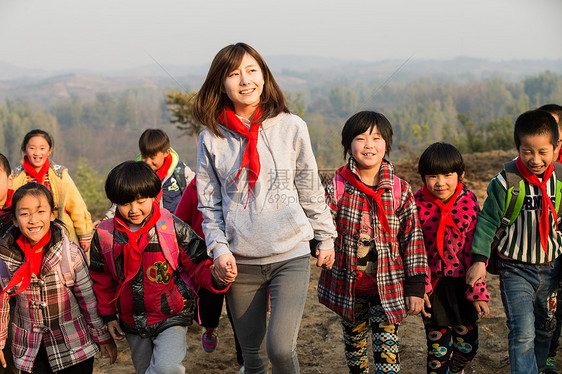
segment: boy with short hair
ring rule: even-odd
[[[162,129],[148,129],[144,131],[139,139],[139,145],[140,155],[137,156],[137,161],[141,160],[147,163],[157,174],[162,182],[162,187],[161,206],[174,213],[179,202],[182,194],[186,187],[196,174],[180,160],[178,154],[170,146],[169,136]]]
[[[557,180],[562,179],[562,175],[555,175],[553,164],[558,147],[559,131],[555,119],[545,111],[533,110],[521,114],[515,122],[514,131],[515,144],[519,152],[517,159],[505,164],[505,168],[493,178],[487,189],[488,196],[479,215],[472,245],[472,265],[467,274],[466,280],[469,285],[479,284],[486,278],[486,263],[490,255],[491,244],[505,212],[507,196],[512,193],[507,191],[508,172],[518,174],[524,185],[520,189],[520,194],[524,194],[523,203],[515,221],[505,229],[497,247],[501,294],[509,328],[508,341],[511,373],[536,373],[545,371],[549,345],[554,325],[558,279],[559,256],[562,251],[562,236],[557,229],[556,195]]]
[[[162,207],[174,214],[178,204],[184,191],[195,175],[195,174],[184,162],[180,161],[177,152],[171,148],[169,137],[163,130],[157,129],[147,129],[141,135],[138,142],[140,153],[137,155],[136,160],[145,162],[156,172],[162,183],[162,189],[161,193],[157,199]],[[112,205],[110,209],[105,213],[104,219],[113,218],[115,214],[116,205]],[[100,221],[94,222],[94,228],[96,228]]]

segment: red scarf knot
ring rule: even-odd
[[[158,203],[154,200],[152,213],[149,219],[142,225],[140,229],[135,232],[131,231],[128,224],[117,209],[114,219],[114,226],[116,231],[126,233],[128,240],[123,249],[124,261],[124,271],[125,279],[119,288],[114,299],[110,302],[117,300],[123,290],[125,285],[138,273],[142,263],[142,253],[150,241],[150,236],[148,232],[151,228],[155,226],[160,216],[160,208]]]
[[[169,154],[165,157],[163,165],[156,171],[156,173],[162,182],[167,175],[172,162],[172,156],[173,155]]]
[[[50,161],[48,157],[45,162],[38,172],[31,164],[27,156],[24,156],[23,163],[23,167],[26,173],[37,181],[37,183],[44,185],[45,177],[47,175],[50,165]]]
[[[458,197],[462,192],[464,187],[462,182],[459,181],[454,193],[447,203],[444,203],[431,192],[424,183],[421,190],[424,197],[430,202],[436,205],[441,212],[437,234],[437,246],[438,252],[443,261],[446,262],[444,255],[444,238],[446,225],[460,232],[450,214],[450,213],[453,208]]]
[[[336,173],[340,175],[349,183],[358,190],[364,193],[372,198],[375,204],[375,210],[379,221],[383,227],[383,231],[389,234],[391,233],[389,225],[383,205],[381,197],[382,195],[387,189],[383,188],[379,188],[376,190],[367,186],[362,182],[358,178],[351,170],[348,165],[346,165],[338,169]],[[367,211],[367,207],[365,204],[362,210]]]
[[[20,286],[11,296],[21,293],[27,289],[31,281],[32,273],[39,277],[43,258],[44,251],[43,249],[49,242],[51,238],[51,228],[41,240],[32,246],[27,238],[22,233],[16,242],[22,250],[26,261],[16,270],[8,284],[0,294],[1,295],[8,290],[14,287],[21,282]]]
[[[240,168],[235,178],[235,184],[243,169],[248,166],[248,181],[249,186],[248,193],[248,200],[249,198],[249,193],[255,185],[260,172],[261,165],[257,146],[259,135],[259,129],[262,123],[255,123],[255,121],[261,117],[262,111],[260,107],[257,108],[251,120],[251,124],[249,130],[231,108],[227,107],[220,113],[218,120],[219,123],[233,131],[238,132],[246,138],[248,142],[244,152]]]
[[[548,258],[547,244],[550,232],[549,211],[553,214],[555,225],[557,221],[557,212],[547,192],[547,184],[553,173],[554,168],[552,163],[547,167],[543,175],[542,181],[525,166],[519,156],[516,160],[516,166],[519,172],[526,181],[540,188],[542,196],[542,206],[541,215],[539,221],[539,231],[541,239],[541,246]]]

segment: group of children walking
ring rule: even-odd
[[[342,145],[347,162],[323,190],[305,122],[289,112],[283,95],[261,55],[245,43],[227,46],[218,53],[194,102],[194,117],[207,128],[200,134],[197,161],[197,176],[176,156],[163,130],[148,130],[140,137],[138,161],[125,161],[111,170],[105,182],[105,193],[113,205],[103,220],[92,225],[90,214],[66,168],[49,161],[54,144],[48,133],[36,129],[26,135],[22,144],[23,164],[11,171],[8,161],[0,154],[0,202],[3,206],[0,229],[0,365],[14,373],[92,373],[94,356],[99,351],[113,363],[117,355],[116,340],[127,339],[136,373],[185,373],[182,363],[186,353],[186,330],[194,318],[203,325],[202,346],[209,353],[216,347],[218,322],[225,294],[228,314],[234,328],[240,372],[266,373],[270,364],[274,373],[299,373],[296,344],[308,288],[311,251],[322,270],[318,285],[318,300],[341,317],[346,361],[350,373],[368,373],[368,338],[371,331],[376,373],[400,373],[398,327],[407,315],[422,314],[427,342],[427,373],[460,373],[478,352],[478,320],[489,315],[486,269],[494,263],[500,276],[501,295],[507,318],[511,373],[555,373],[550,344],[557,323],[555,317],[562,237],[558,228],[562,186],[562,166],[555,166],[560,146],[558,123],[562,108],[553,106],[522,113],[515,122],[514,139],[519,155],[491,180],[482,210],[464,182],[465,167],[462,156],[452,144],[434,143],[421,154],[418,169],[423,185],[415,194],[408,183],[396,176],[387,158],[392,146],[392,126],[382,113],[361,111],[347,120],[342,131]]]

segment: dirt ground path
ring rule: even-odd
[[[298,341],[298,351],[302,374],[338,374],[348,372],[345,363],[343,338],[339,317],[318,302],[316,294],[319,271],[311,261],[311,276],[308,295]],[[499,281],[496,276],[489,276],[488,283],[492,299],[490,305],[491,315],[480,322],[480,348],[477,355],[465,373],[498,374],[509,373],[509,364],[507,350],[507,332],[506,321],[499,293]],[[225,312],[221,317],[219,345],[214,353],[205,353],[200,346],[200,327],[196,325],[190,327],[187,335],[188,351],[185,359],[186,373],[207,373],[212,374],[237,373],[237,366],[232,331]],[[425,337],[421,317],[415,316],[406,319],[399,328],[401,362],[402,374],[425,374],[426,348]],[[516,153],[496,151],[464,156],[467,168],[465,181],[478,197],[480,204],[484,202],[488,181],[502,168],[502,164],[514,158]],[[119,354],[118,361],[110,367],[105,359],[96,359],[95,373],[122,374],[134,373],[127,344],[119,343]],[[417,163],[413,161],[395,165],[398,176],[410,182],[414,191],[421,186],[420,179],[417,173]],[[562,361],[559,354],[557,364],[562,368]]]

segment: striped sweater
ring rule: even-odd
[[[539,223],[542,207],[542,195],[538,187],[525,182],[525,198],[520,214],[512,225],[507,227],[499,243],[498,249],[501,254],[511,259],[532,264],[540,264],[555,260],[562,252],[562,237],[558,231],[552,213],[549,217],[551,228],[546,253],[541,247],[539,228]],[[485,201],[483,208],[479,214],[471,250],[473,254],[490,258],[490,246],[496,231],[499,227],[506,207],[506,198],[507,192],[506,173],[503,169],[490,182],[487,189],[488,196]],[[554,173],[547,184],[547,191],[554,204],[555,198],[556,175]]]

